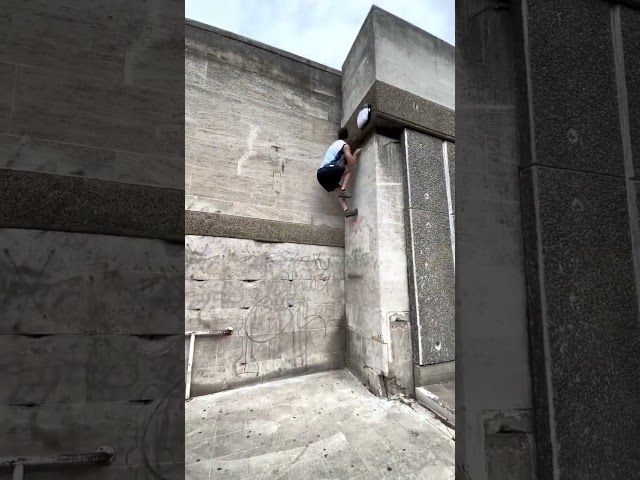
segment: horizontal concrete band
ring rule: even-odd
[[[184,219],[183,214],[184,190],[121,183],[103,180],[6,169],[0,169],[0,228],[11,228],[103,234],[160,239],[184,242]]]
[[[352,146],[357,147],[378,127],[392,127],[407,128],[450,141],[455,141],[455,112],[443,106],[398,88],[377,80],[365,95],[345,125],[350,132],[348,142]],[[372,116],[369,125],[363,130],[358,129],[356,121],[358,112],[364,104],[372,105]]]
[[[278,243],[291,243],[326,246],[344,247],[344,230],[332,227],[301,224],[254,218],[186,210],[185,215],[185,235],[193,235],[238,238]]]

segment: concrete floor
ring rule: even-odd
[[[398,401],[380,399],[371,394],[346,370],[316,374],[195,398],[186,403],[186,478],[214,480],[272,479],[291,480],[355,479],[360,480],[385,479],[446,480],[454,478],[454,432],[442,424],[428,411],[416,403],[412,407]]]

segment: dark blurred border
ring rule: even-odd
[[[638,262],[635,250],[639,239],[636,152],[640,139],[640,81],[640,2],[632,1],[577,0],[572,2],[483,0],[456,2],[456,135],[458,150],[456,170],[456,382],[457,386],[456,479],[518,479],[637,478],[640,465],[640,379],[640,323],[638,319]]]
[[[26,479],[184,479],[184,2],[174,0],[53,2],[8,0],[0,9],[0,278],[0,360],[3,381],[0,396],[0,443],[3,457],[48,456],[91,453],[100,447],[111,447],[115,454],[111,465],[62,465],[46,470],[26,466]],[[11,465],[3,465],[0,478],[12,478]]]

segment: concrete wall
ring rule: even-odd
[[[185,73],[186,169],[186,209],[304,224],[323,225],[345,228],[338,202],[324,191],[316,181],[316,171],[329,144],[335,140],[340,119],[341,79],[339,72],[210,27],[197,27],[188,23],[186,29]]]
[[[226,337],[197,337],[195,347],[191,393],[196,396],[281,377],[343,367],[345,338],[344,295],[344,248],[280,243],[263,243],[250,240],[195,236],[186,236],[185,318],[187,331],[234,328],[234,335]]]
[[[450,109],[455,110],[455,48],[446,42],[381,9],[376,9],[375,22],[375,65],[376,79]]]
[[[358,216],[347,221],[345,239],[345,264],[347,331],[347,364],[360,379],[378,394],[395,393],[401,391],[412,392],[411,344],[408,317],[409,306],[406,258],[404,239],[402,151],[398,141],[375,134],[364,145],[353,187],[353,206],[359,210]]]
[[[96,479],[117,478],[135,479],[149,474],[144,462],[145,455],[152,455],[145,448],[144,430],[149,425],[149,436],[158,428],[165,430],[158,445],[164,452],[159,462],[170,463],[171,446],[184,435],[183,424],[175,421],[184,415],[183,386],[174,384],[181,374],[182,335],[175,333],[181,329],[182,320],[174,315],[182,300],[181,282],[184,254],[182,245],[172,245],[162,241],[102,235],[2,228],[0,232],[0,271],[3,279],[0,303],[3,319],[0,329],[0,356],[4,385],[0,399],[2,449],[5,456],[44,455],[90,452],[102,445],[110,445],[116,450],[113,466],[81,472]],[[43,473],[27,472],[27,478],[72,478],[69,469]],[[173,452],[173,462],[179,464],[183,454],[179,449]],[[158,466],[165,473],[170,465]]]
[[[324,237],[327,245],[343,245],[344,218],[337,200],[318,185],[315,174],[328,145],[335,140],[339,122],[341,73],[305,59],[214,28],[188,21],[186,31],[185,71],[186,75],[186,210],[190,211],[188,226],[187,242],[186,305],[187,331],[235,327],[234,336],[197,338],[194,358],[191,394],[196,396],[275,378],[344,366],[344,313],[343,248],[321,245]],[[202,213],[217,214],[215,221]],[[278,243],[259,243],[255,238]]]

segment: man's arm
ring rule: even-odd
[[[348,163],[351,164],[355,163],[356,160],[360,153],[361,149],[357,149],[355,153],[352,154],[351,151],[349,144],[345,144],[343,149],[343,153]]]

